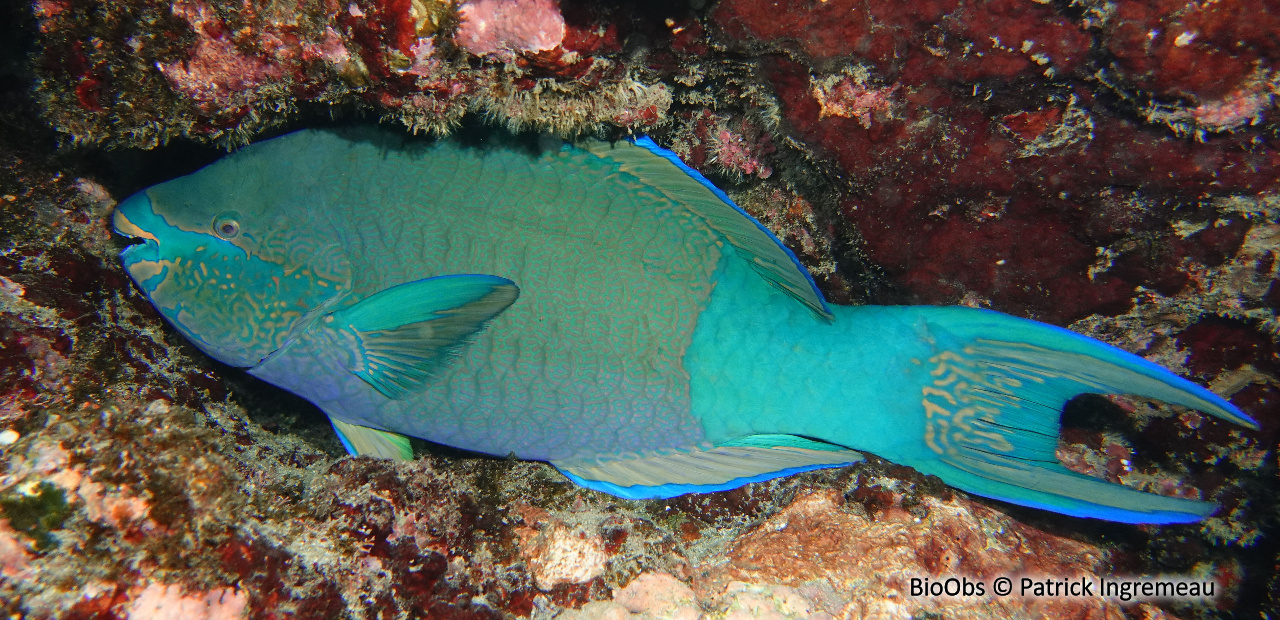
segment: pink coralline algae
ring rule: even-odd
[[[72,466],[69,461],[71,454],[57,445],[42,444],[37,446],[37,452],[41,455],[29,472],[24,472],[19,468],[18,473],[36,475],[62,489],[66,496],[80,503],[85,511],[85,518],[90,521],[113,527],[135,526],[144,531],[154,530],[159,526],[147,517],[151,507],[147,501],[123,488],[103,484],[92,479],[83,466]],[[164,407],[163,403],[155,406]]]
[[[856,119],[863,128],[870,128],[874,115],[885,115],[890,112],[892,105],[891,95],[898,89],[898,85],[876,88],[868,86],[853,75],[837,74],[826,78],[813,80],[812,92],[820,107],[819,120],[828,116],[836,116]]]
[[[306,61],[322,60],[340,71],[350,71],[355,68],[349,65],[353,62],[353,57],[340,36],[332,27],[326,27],[325,32],[317,43],[310,43],[303,46],[302,51],[302,58]]]
[[[208,4],[199,0],[175,0],[172,13],[187,20],[195,31],[207,35],[200,37],[189,59],[157,64],[157,68],[173,84],[174,88],[188,95],[205,111],[245,105],[255,89],[273,80],[279,79],[289,70],[288,66],[246,54],[237,49],[224,22],[214,14]]]
[[[26,544],[17,537],[18,533],[10,528],[7,520],[0,519],[0,577],[8,579],[21,579],[27,577],[27,567],[31,556]]]
[[[1218,130],[1233,129],[1245,124],[1255,124],[1261,121],[1262,114],[1270,108],[1274,98],[1272,93],[1259,86],[1252,87],[1232,92],[1222,100],[1202,104],[1193,110],[1193,118],[1200,124]]]
[[[747,138],[726,127],[721,127],[712,137],[711,145],[712,157],[711,161],[725,168],[748,176],[753,175],[763,178],[767,178],[772,174],[772,170],[768,165],[761,162],[759,155],[756,151],[758,147],[749,142]]]
[[[537,52],[550,50],[560,45],[565,35],[565,23],[555,0],[475,0],[461,5],[458,10],[460,22],[455,39],[461,46],[477,56],[510,56],[517,52]]]
[[[526,527],[517,529],[517,534],[520,538],[520,545],[536,584],[540,589],[549,590],[560,584],[573,584],[587,582],[603,574],[609,557],[604,551],[604,542],[597,532],[574,527],[562,522],[541,523],[541,528],[536,530]]]
[[[412,63],[409,68],[405,69],[405,73],[421,77],[429,77],[438,73],[440,68],[440,62],[432,57],[435,51],[435,47],[432,38],[418,38],[411,48],[412,56]]]
[[[801,496],[786,509],[736,542],[727,554],[728,562],[713,572],[710,581],[729,585],[732,581],[773,584],[794,588],[810,605],[837,617],[917,616],[945,611],[952,618],[1010,618],[1036,611],[1051,617],[1073,617],[1086,614],[1106,615],[1109,604],[1098,599],[1041,601],[1006,598],[992,600],[959,598],[951,600],[910,596],[910,578],[962,575],[975,579],[992,579],[1001,575],[1055,575],[1063,578],[1098,574],[1109,562],[1105,550],[1016,524],[994,511],[957,500],[946,502],[927,498],[914,515],[893,500],[870,518],[831,492],[816,492]]]
[[[776,150],[769,136],[756,122],[746,118],[717,114],[707,108],[697,113],[684,113],[680,128],[672,138],[673,148],[686,162],[696,167],[708,167],[734,177],[755,177],[767,180],[774,170],[768,162],[770,154]]]
[[[692,588],[670,575],[661,573],[642,573],[624,587],[613,594],[613,601],[632,613],[645,613],[657,617],[667,617],[673,620],[692,620],[699,617],[696,595]]]
[[[612,600],[594,601],[560,617],[566,620],[638,620],[652,618],[691,620],[710,617],[737,620],[763,619],[914,618],[936,615],[966,620],[991,620],[1011,618],[1124,618],[1122,603],[1099,596],[1059,597],[991,596],[992,584],[998,577],[1073,579],[1094,579],[1109,572],[1115,561],[1105,549],[1020,524],[993,510],[961,499],[907,498],[906,487],[869,480],[847,499],[829,490],[801,490],[785,508],[734,537],[714,560],[673,573],[657,571],[642,572],[612,591]],[[970,584],[983,583],[985,595],[934,596],[913,592],[911,584],[960,576]],[[1164,618],[1162,610],[1148,603],[1130,607],[1147,618]],[[1205,577],[1216,584],[1230,579],[1225,575]]]
[[[262,0],[226,4],[223,0],[176,0],[172,5],[117,3],[68,4],[65,0],[50,0],[37,14],[44,48],[39,91],[51,122],[77,142],[127,144],[150,148],[177,136],[227,145],[243,143],[265,128],[286,122],[305,103],[318,103],[334,112],[363,109],[404,123],[410,130],[447,134],[458,127],[465,113],[479,113],[517,129],[531,127],[572,136],[608,125],[640,129],[661,125],[671,104],[669,87],[642,70],[642,59],[623,56],[617,24],[604,21],[602,12],[578,12],[571,26],[554,0],[478,0],[464,4],[443,0],[355,0],[345,3],[305,0],[284,6]]]
[[[1262,122],[1265,114],[1271,109],[1275,96],[1271,89],[1280,90],[1280,76],[1269,82],[1259,80],[1233,91],[1220,99],[1207,101],[1192,108],[1182,107],[1154,106],[1144,114],[1153,122],[1163,122],[1180,132],[1216,132],[1231,131],[1246,125],[1256,125]]]
[[[150,620],[164,618],[188,620],[236,620],[243,618],[248,601],[244,593],[229,589],[217,589],[206,592],[184,593],[180,586],[151,583],[132,601],[127,613],[128,620]]]

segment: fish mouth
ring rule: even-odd
[[[141,261],[157,262],[159,253],[158,245],[153,241],[136,238],[131,238],[129,244],[121,250],[120,257],[126,268]]]
[[[159,248],[158,239],[152,234],[138,226],[134,221],[152,212],[150,199],[140,191],[123,201],[117,206],[113,216],[113,227],[116,232],[130,240],[128,245],[121,251],[120,256],[126,268],[143,261],[154,262],[159,259]]]
[[[113,227],[116,232],[132,241],[119,253],[124,269],[144,293],[150,296],[165,278],[166,268],[166,261],[162,261],[159,240],[154,234],[139,226],[137,222],[145,222],[156,219],[150,199],[143,193],[137,193],[118,204],[113,216]]]

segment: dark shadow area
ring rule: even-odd
[[[0,144],[9,156],[22,157],[29,153],[47,153],[56,145],[57,135],[41,121],[30,96],[34,76],[31,69],[30,59],[35,50],[35,25],[29,4],[18,2],[0,2]]]
[[[1060,421],[1062,427],[1101,432],[1109,431],[1122,432],[1132,426],[1124,410],[1103,396],[1092,394],[1081,394],[1067,402],[1063,409]]]
[[[326,414],[310,402],[285,390],[257,378],[240,369],[210,360],[231,393],[234,401],[244,408],[249,418],[270,433],[294,435],[334,456],[347,455]],[[501,458],[410,437],[410,441],[416,455],[428,454],[450,458],[480,458],[501,460]],[[171,332],[171,337],[182,338],[175,332]]]
[[[243,370],[213,361],[218,373],[233,396],[233,400],[243,407],[250,419],[267,431],[276,434],[285,433],[295,435],[335,457],[347,453],[337,438],[325,414],[310,402],[289,392],[254,377]],[[172,333],[172,337],[182,337],[176,333]]]

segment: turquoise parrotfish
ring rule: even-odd
[[[370,129],[301,131],[248,146],[190,175],[153,186],[122,201],[114,212],[114,230],[135,240],[121,254],[124,268],[162,315],[206,354],[310,400],[326,413],[350,453],[411,459],[408,436],[482,453],[549,462],[580,486],[635,500],[730,489],[750,482],[860,461],[865,451],[932,475],[973,494],[1071,515],[1137,523],[1190,522],[1211,514],[1214,503],[1149,494],[1072,472],[1055,458],[1062,407],[1078,393],[1134,394],[1185,406],[1255,429],[1257,423],[1224,399],[1139,357],[1064,329],[987,310],[958,307],[829,305],[793,253],[714,185],[650,139],[531,146],[508,139],[476,144],[447,140],[429,142]]]

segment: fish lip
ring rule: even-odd
[[[121,250],[120,256],[126,268],[140,261],[154,261],[159,259],[159,248],[158,239],[152,234],[137,225],[134,220],[152,210],[151,200],[143,192],[134,194],[118,204],[113,214],[112,222],[114,231],[130,240],[129,244]]]
[[[126,268],[141,261],[157,261],[159,257],[159,247],[154,241],[139,239],[135,237],[130,237],[137,240],[122,249],[119,255]]]

